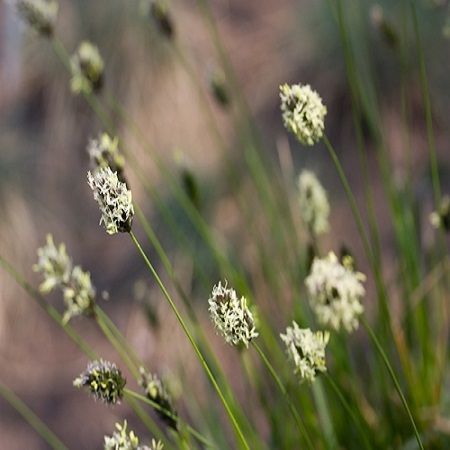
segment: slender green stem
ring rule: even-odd
[[[325,377],[327,381],[330,385],[341,402],[345,410],[349,415],[355,424],[363,439],[365,447],[368,449],[372,449],[373,448],[367,435],[363,429],[360,422],[357,418],[353,410],[347,401],[345,397],[333,379],[329,374],[325,373]]]
[[[225,395],[229,402],[233,404],[233,410],[241,426],[248,422],[248,417],[234,397],[227,378],[217,361],[217,357],[210,345],[208,338],[205,334],[203,328],[199,322],[193,304],[177,278],[173,267],[161,244],[138,205],[135,202],[135,213],[144,229],[149,239],[159,256],[177,292],[182,300],[190,321],[194,326],[196,341],[202,343],[198,345],[202,350],[205,357],[209,362],[217,380],[219,380]],[[252,429],[247,426],[245,432],[248,439],[253,441],[252,446],[260,444],[257,434]],[[192,252],[193,262],[203,280],[206,281],[206,275],[203,268],[198,262]]]
[[[373,255],[371,248],[364,226],[355,198],[351,189],[344,171],[337,155],[332,145],[325,135],[323,139],[337,170],[351,207],[363,244],[368,260],[375,278],[382,310],[382,312],[389,325],[389,329],[391,329],[391,318],[389,310],[385,288],[379,268]]]
[[[161,429],[149,415],[147,411],[145,411],[137,400],[132,396],[128,394],[129,390],[124,388],[124,397],[137,416],[152,434],[157,438],[164,442],[164,448],[165,450],[168,444],[167,439]]]
[[[71,62],[70,57],[65,48],[61,42],[58,38],[54,36],[51,41],[52,46],[55,52],[67,71],[71,74]]]
[[[27,405],[6,386],[0,381],[0,393],[11,405],[19,413],[23,416],[26,420],[48,444],[52,448],[56,450],[68,450],[68,448]]]
[[[368,103],[363,95],[359,96],[360,92],[366,92],[365,88],[359,88],[360,84],[354,56],[350,42],[348,29],[345,25],[342,5],[341,1],[337,1],[337,15],[340,35],[343,47],[351,97],[353,122],[355,127],[357,146],[362,176],[363,187],[369,220],[370,233],[372,238],[374,259],[379,266],[382,262],[380,252],[381,248],[377,224],[372,191],[370,184],[369,170],[367,158],[367,151],[363,134],[361,117],[362,109],[368,118],[368,122],[373,134],[379,139],[380,133],[370,118],[374,116],[371,112]]]
[[[430,156],[431,172],[436,205],[439,206],[441,198],[438,165],[433,128],[431,106],[428,87],[425,60],[422,41],[416,9],[414,0],[410,0],[411,11],[412,13],[414,34],[415,34],[418,53],[420,79],[421,83],[422,94],[424,105],[427,134]]]
[[[393,369],[379,341],[367,320],[363,315],[360,319],[365,329],[380,355],[382,359],[385,364],[389,374],[394,384],[396,390],[407,414],[413,428],[416,439],[420,449],[424,450],[424,449],[417,427],[407,402]]]
[[[124,395],[135,399],[145,403],[149,405],[156,410],[160,412],[170,418],[175,419],[180,422],[179,417],[162,407],[157,403],[153,401],[146,397],[126,388],[124,390]],[[209,448],[215,448],[215,446],[210,442],[199,432],[187,424],[185,423],[181,423],[182,428],[194,437],[200,442],[205,445]]]
[[[97,304],[96,309],[96,313],[98,317],[98,320],[101,320],[118,342],[123,346],[123,351],[128,355],[126,356],[130,359],[130,363],[136,367],[143,367],[144,365],[124,336],[107,314]],[[139,380],[140,376],[137,377]]]
[[[263,351],[258,344],[253,341],[252,340],[251,344],[257,351],[269,372],[272,377],[278,386],[288,404],[290,410],[305,441],[309,449],[313,450],[315,448],[301,419],[296,409],[291,400],[287,391],[280,378],[273,367]]]
[[[46,300],[40,293],[27,282],[21,274],[0,255],[0,262],[21,287],[46,311],[49,315],[67,334],[78,347],[87,355],[92,359],[99,359],[94,351],[69,324],[65,324],[63,321],[62,315],[49,303]]]
[[[129,351],[131,350],[127,344],[126,349],[124,345],[125,340],[121,334],[120,338],[116,333],[111,330],[110,325],[111,321],[106,322],[105,318],[106,316],[102,310],[97,307],[96,310],[96,319],[97,323],[104,334],[108,340],[113,346],[119,354],[122,359],[126,365],[132,373],[135,379],[139,380],[140,378],[139,368],[135,364],[130,355]]]
[[[235,429],[237,435],[244,448],[249,450],[250,448],[235,417],[228,404],[208,365],[191,334],[172,299],[158,275],[156,271],[143,250],[133,232],[130,232],[130,237],[142,256],[147,266],[152,274],[174,313],[183,329],[190,342],[202,364],[208,376],[225,408],[226,411]]]

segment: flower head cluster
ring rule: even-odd
[[[65,245],[62,243],[57,247],[55,246],[52,235],[48,233],[47,238],[47,244],[37,250],[38,258],[38,263],[33,266],[33,270],[42,273],[44,280],[40,287],[41,292],[48,293],[58,286],[62,290],[64,299],[67,309],[63,317],[63,323],[67,323],[72,317],[82,315],[90,316],[94,313],[95,301],[95,290],[92,285],[89,272],[84,272],[80,266],[73,267],[72,262],[67,254]]]
[[[291,86],[285,84],[280,86],[280,92],[282,116],[284,124],[287,130],[293,132],[301,144],[311,146],[322,138],[324,127],[324,118],[327,112],[326,106],[325,108],[320,97],[309,85],[296,84]]]
[[[11,0],[18,14],[31,28],[41,35],[46,37],[50,37],[53,35],[58,9],[58,3],[54,0],[49,1],[47,0]]]
[[[87,370],[82,373],[74,380],[73,385],[78,388],[85,387],[93,394],[96,399],[100,399],[105,403],[114,405],[120,402],[123,396],[123,392],[126,382],[126,380],[117,366],[113,363],[106,361],[100,360],[90,362],[87,367]]]
[[[215,99],[220,106],[225,107],[229,106],[231,101],[230,92],[226,82],[225,73],[221,70],[216,70],[210,75],[209,82],[210,89]]]
[[[311,234],[315,237],[320,235],[328,231],[329,227],[328,219],[330,208],[327,197],[326,192],[313,172],[304,169],[300,174],[297,181],[299,196],[299,203],[303,221]]]
[[[339,330],[341,326],[346,329],[347,332],[351,332],[358,327],[358,317],[363,313],[364,309],[361,301],[366,293],[362,283],[366,279],[362,273],[353,271],[350,267],[342,265],[334,253],[330,252],[328,256],[322,259],[315,258],[312,265],[310,274],[305,281],[311,306],[314,311],[318,321],[323,325]]]
[[[438,210],[431,213],[430,216],[430,221],[432,225],[436,228],[441,228],[446,231],[450,231],[450,196],[443,196],[440,204]]]
[[[229,344],[236,345],[241,343],[248,347],[249,342],[254,338],[258,336],[253,316],[250,310],[247,306],[245,297],[238,298],[235,289],[227,288],[226,283],[223,287],[220,281],[213,289],[212,294],[208,301],[209,303],[209,310],[211,318],[215,325],[216,329]]]
[[[72,263],[66,251],[66,247],[64,243],[60,243],[59,247],[55,246],[52,235],[48,234],[46,237],[47,244],[37,250],[38,259],[38,263],[33,266],[33,270],[36,272],[42,272],[45,279],[43,283],[41,283],[40,288],[41,292],[45,293],[49,292],[58,286],[65,285],[69,282],[72,270]]]
[[[140,371],[142,378],[140,383],[143,388],[148,399],[157,404],[160,407],[156,409],[158,414],[165,423],[174,430],[178,430],[179,426],[178,414],[173,404],[173,401],[171,396],[162,382],[156,374],[151,374],[141,367]]]
[[[152,440],[151,446],[140,446],[138,438],[132,430],[127,435],[127,421],[125,420],[123,426],[116,422],[116,430],[111,437],[107,436],[104,437],[104,450],[163,450],[163,445],[161,441]]]
[[[111,437],[107,436],[104,437],[104,450],[139,450],[139,439],[132,430],[127,435],[127,421],[125,420],[123,426],[116,422],[116,430]]]
[[[113,140],[107,133],[104,133],[99,135],[97,139],[90,139],[87,149],[90,158],[91,164],[94,170],[98,168],[110,167],[113,172],[117,172],[120,181],[125,182],[122,175],[125,164],[125,159],[118,149],[118,139],[116,136]]]
[[[157,27],[159,32],[165,37],[169,39],[173,38],[175,33],[175,29],[169,6],[166,0],[152,0],[150,4],[150,15]]]
[[[76,52],[71,59],[71,68],[72,72],[71,89],[75,94],[82,92],[89,93],[97,90],[101,88],[103,84],[104,68],[104,63],[97,47],[88,41],[82,41]]]
[[[289,360],[291,360],[295,367],[294,372],[299,374],[302,382],[305,381],[313,382],[318,372],[326,372],[325,355],[325,348],[329,340],[329,332],[323,332],[319,331],[314,333],[309,329],[301,329],[295,321],[293,321],[293,326],[286,329],[286,334],[279,334],[286,346]]]
[[[131,228],[134,211],[131,192],[123,182],[119,181],[117,173],[112,171],[110,167],[100,168],[92,174],[88,171],[88,184],[94,192],[94,199],[98,202],[102,215],[100,224],[103,223],[108,234],[114,234],[118,232],[130,232]]]

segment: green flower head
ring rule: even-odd
[[[40,286],[40,291],[45,294],[50,292],[55,288],[59,288],[63,293],[63,297],[67,308],[63,318],[63,323],[67,323],[72,317],[81,315],[90,316],[94,315],[95,305],[95,298],[96,292],[91,282],[90,273],[82,270],[80,266],[73,267],[72,262],[66,252],[65,244],[61,243],[58,247],[55,246],[52,235],[50,233],[47,237],[47,244],[37,250],[38,258],[38,263],[33,266],[34,271],[42,273],[44,281]]]
[[[58,3],[54,0],[12,0],[11,2],[15,8],[18,14],[28,26],[39,34],[45,37],[50,37],[53,35],[58,9]]]
[[[125,182],[122,176],[125,164],[125,159],[119,150],[118,146],[119,142],[118,138],[116,137],[112,139],[106,132],[98,136],[98,138],[90,140],[87,149],[93,169],[110,167],[113,172],[117,172],[120,181]]]
[[[158,414],[165,423],[174,430],[178,430],[179,426],[178,414],[174,407],[172,398],[163,383],[156,374],[151,374],[141,367],[140,372],[142,377],[141,384],[148,399],[157,404],[160,407],[156,409]]]
[[[104,62],[97,47],[88,41],[82,41],[76,52],[72,57],[71,62],[72,79],[71,80],[71,89],[73,93],[77,94],[81,92],[90,93],[90,92],[99,90],[103,84],[104,72]]]
[[[126,419],[122,425],[116,422],[116,430],[111,437],[107,436],[104,437],[104,450],[163,450],[163,444],[159,441],[153,439],[150,447],[145,445],[140,447],[138,438],[133,431],[127,432],[127,423]]]
[[[36,272],[40,272],[44,277],[44,281],[40,286],[40,292],[47,293],[51,291],[56,287],[68,284],[72,271],[72,263],[66,251],[66,247],[64,243],[60,243],[58,247],[55,246],[52,235],[48,234],[46,238],[46,245],[37,249],[38,263],[33,266],[33,270]]]
[[[123,390],[127,382],[116,365],[107,361],[100,360],[90,362],[87,367],[87,370],[82,373],[74,380],[73,385],[78,388],[85,387],[92,393],[95,398],[101,400],[105,403],[113,405],[120,403],[123,396]]]

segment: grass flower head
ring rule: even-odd
[[[162,408],[157,410],[158,414],[165,423],[174,430],[178,430],[179,427],[178,414],[174,407],[172,397],[156,374],[151,374],[141,367],[140,372],[142,377],[141,381],[141,385],[143,388],[148,399],[154,402]]]
[[[245,297],[238,298],[235,289],[227,288],[226,284],[223,286],[220,281],[213,289],[212,294],[208,301],[210,315],[217,331],[220,333],[227,343],[234,345],[243,344],[247,347],[251,340],[258,336],[253,316],[250,310],[247,306]]]
[[[38,263],[33,266],[33,270],[36,272],[40,272],[44,277],[44,281],[39,287],[41,292],[48,293],[56,287],[67,284],[69,282],[72,270],[72,263],[66,251],[66,247],[64,243],[60,243],[58,247],[55,246],[52,235],[48,234],[46,238],[46,245],[37,249]]]
[[[78,388],[85,387],[93,394],[96,399],[99,399],[108,404],[114,405],[119,403],[123,396],[123,392],[126,382],[126,381],[121,372],[116,365],[107,361],[100,360],[90,362],[87,367],[87,370],[82,373],[74,380],[73,385]]]
[[[328,217],[330,212],[330,208],[326,193],[319,181],[313,172],[304,169],[300,174],[297,181],[299,197],[299,203],[303,221],[311,234],[315,237],[327,232],[329,228]]]
[[[90,316],[94,314],[96,292],[91,282],[90,273],[82,270],[80,266],[73,267],[70,259],[66,252],[65,244],[61,243],[58,248],[55,246],[52,235],[50,233],[47,237],[47,244],[37,250],[38,258],[38,263],[33,266],[33,270],[42,273],[44,277],[44,281],[40,286],[40,291],[44,293],[48,293],[56,287],[60,288],[63,292],[63,296],[67,309],[63,316],[63,323],[67,323],[72,317],[81,315]]]
[[[53,35],[58,9],[58,3],[53,0],[50,1],[46,0],[12,0],[11,2],[15,8],[18,14],[29,26],[32,29],[42,36],[49,37]]]
[[[76,94],[83,92],[88,93],[99,90],[103,86],[104,70],[104,62],[97,47],[88,41],[82,41],[76,52],[72,57],[71,62],[72,77],[71,82],[71,90]]]
[[[300,375],[301,382],[306,381],[313,382],[318,372],[326,372],[325,355],[325,348],[329,340],[329,332],[323,332],[319,331],[314,333],[309,329],[301,329],[297,323],[293,320],[293,326],[286,329],[286,334],[279,334],[286,346],[288,358],[295,366],[294,372]]]
[[[122,426],[116,422],[116,430],[111,437],[107,436],[104,437],[104,450],[139,450],[139,440],[133,431],[127,432],[127,421],[125,420]]]
[[[69,283],[63,289],[64,302],[65,302],[67,308],[63,318],[63,322],[66,323],[73,317],[82,315],[91,316],[94,314],[95,302],[95,289],[92,284],[89,272],[84,272],[80,266],[75,266],[72,271]]]
[[[112,171],[110,167],[101,168],[93,173],[88,172],[88,184],[94,192],[94,199],[98,202],[102,215],[100,224],[103,224],[108,234],[114,234],[118,232],[130,232],[131,228],[134,211],[131,192],[123,182],[119,181],[117,173]]]
[[[175,29],[169,6],[166,0],[152,0],[150,3],[150,15],[158,30],[163,36],[169,39],[173,38],[175,34]]]
[[[442,197],[441,202],[437,211],[432,212],[430,215],[430,222],[436,229],[441,228],[446,231],[450,231],[450,197],[446,195]]]
[[[350,267],[342,265],[334,253],[330,252],[327,257],[322,259],[318,258],[314,259],[309,276],[305,279],[305,284],[308,292],[310,304],[315,314],[318,321],[323,325],[338,330],[342,327],[349,333],[358,327],[358,317],[363,313],[364,308],[361,302],[365,294],[365,290],[362,283],[366,279],[362,273],[353,271]]]
[[[93,169],[100,168],[110,167],[113,172],[117,172],[120,181],[124,182],[120,175],[123,171],[125,164],[125,159],[118,149],[119,140],[116,136],[113,140],[107,133],[103,133],[96,139],[90,139],[87,149]]]
[[[280,86],[281,107],[283,122],[287,130],[293,133],[302,144],[310,146],[317,142],[323,137],[324,123],[324,118],[327,112],[326,106],[325,108],[320,97],[309,85],[296,84],[291,86],[286,84]]]

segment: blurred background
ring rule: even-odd
[[[31,269],[37,260],[36,249],[45,244],[45,235],[52,232],[56,244],[64,241],[74,262],[90,272],[98,293],[109,291],[109,301],[100,301],[151,370],[174,377],[182,371],[187,378],[200,369],[182,332],[127,235],[108,236],[98,224],[100,216],[85,177],[90,164],[86,149],[89,138],[95,138],[105,129],[85,99],[70,92],[70,76],[48,41],[33,34],[18,20],[10,5],[0,2],[0,253],[36,288],[42,280]],[[105,88],[117,96],[131,119],[143,130],[152,149],[182,183],[182,169],[188,167],[200,187],[202,215],[232,247],[239,248],[245,269],[252,272],[252,249],[246,246],[245,216],[239,212],[239,200],[229,187],[230,175],[223,167],[223,158],[204,113],[204,106],[198,89],[203,87],[239,179],[243,198],[251,204],[252,191],[246,187],[239,130],[229,109],[216,102],[209,88],[211,76],[221,69],[221,62],[199,2],[172,0],[170,4],[178,50],[193,65],[194,86],[169,42],[160,34],[149,16],[145,1],[61,1],[55,34],[71,55],[81,40],[88,39],[98,46],[105,62]],[[337,25],[327,1],[214,0],[209,3],[241,89],[260,136],[261,150],[292,189],[295,200],[295,177],[303,167],[316,171],[330,195],[332,232],[324,239],[324,249],[348,245],[357,257],[363,250],[339,181],[323,146],[303,148],[284,132],[279,110],[279,85],[283,83],[310,83],[321,95],[328,109],[326,132],[338,152],[358,201],[363,201],[347,78]],[[3,268],[0,272],[0,379],[29,405],[70,448],[101,449],[104,434],[111,434],[116,420],[129,416],[136,433],[140,430],[125,405],[109,409],[71,386],[74,378],[86,367],[87,358]],[[414,43],[407,58],[408,85],[399,86],[399,71],[403,60],[395,45],[377,25],[373,1],[348,2],[347,17],[352,35],[360,37],[361,47],[355,49],[369,85],[375,80],[383,97],[377,98],[395,175],[401,185],[408,165],[413,168],[423,243],[432,238],[427,215],[433,210],[425,126]],[[446,39],[447,1],[420,0],[419,7],[444,193],[448,192],[450,69],[450,41]],[[161,240],[183,285],[191,287],[192,299],[205,319],[205,330],[218,352],[224,349],[207,317],[207,292],[197,287],[191,267],[132,171],[125,170],[136,202],[141,206]],[[0,397],[0,449],[47,448],[37,434],[5,400]],[[130,128],[116,116],[121,142],[139,163],[168,206],[177,208],[152,157],[138,145]],[[395,260],[386,209],[373,155],[372,180],[383,245],[388,259]],[[106,360],[117,357],[94,325],[82,318],[71,322]],[[406,89],[410,99],[409,116],[413,125],[411,161],[406,161],[402,147],[403,131],[399,89]],[[379,2],[394,30],[401,2]],[[233,378],[233,354],[224,351],[224,364]],[[211,264],[210,274],[211,287],[222,277]],[[60,292],[50,295],[54,305],[62,311]],[[366,126],[368,148],[371,140],[370,118],[363,118]],[[151,246],[144,247],[158,268],[158,260]],[[197,239],[186,220],[186,238]],[[208,256],[198,247],[198,254],[208,268]],[[367,267],[363,256],[359,257],[360,268]],[[134,227],[138,237],[144,236],[139,226]],[[236,378],[236,390],[243,389]]]

